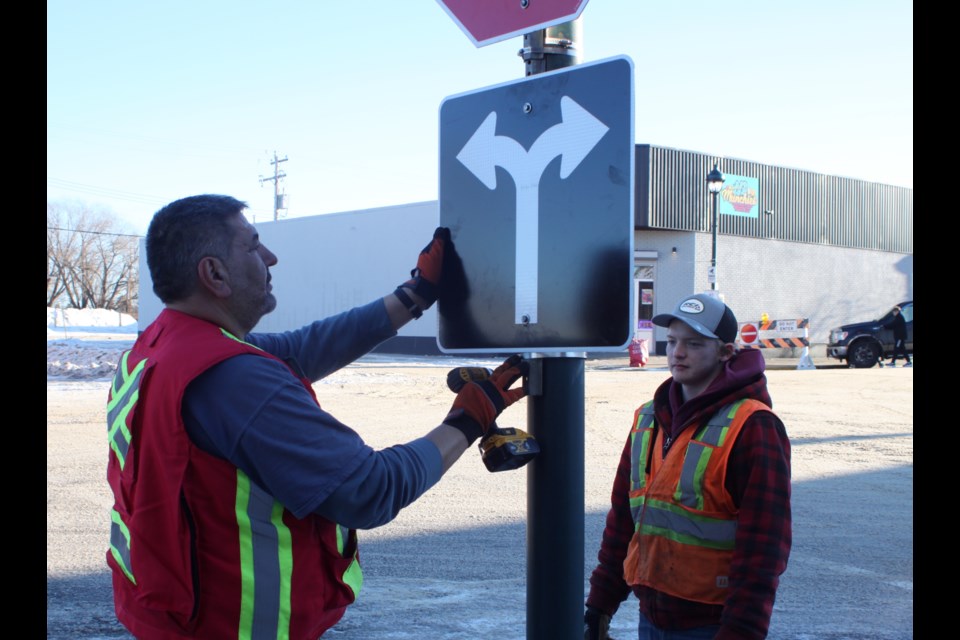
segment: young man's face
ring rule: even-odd
[[[686,399],[699,395],[721,371],[724,362],[731,357],[734,347],[730,344],[723,344],[719,339],[702,336],[681,320],[672,320],[667,331],[667,351],[668,365],[674,380],[683,385]]]

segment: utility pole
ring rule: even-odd
[[[288,157],[278,158],[274,150],[273,159],[270,164],[274,165],[274,175],[268,178],[260,177],[261,186],[264,182],[271,181],[274,183],[274,204],[273,208],[274,214],[274,221],[278,220],[278,210],[287,208],[285,202],[281,204],[281,200],[278,187],[280,179],[285,178],[287,175],[279,170],[279,163],[287,161]]]

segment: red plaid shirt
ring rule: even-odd
[[[730,574],[730,593],[724,605],[711,605],[682,599],[642,586],[633,588],[643,614],[660,628],[676,630],[715,624],[722,626],[715,640],[759,640],[766,638],[780,575],[785,571],[792,542],[790,444],[783,424],[774,413],[763,411],[753,414],[747,421],[731,453],[725,484],[739,509],[735,549]],[[681,399],[679,386],[670,378],[659,387],[654,396],[656,424],[675,438],[679,432],[707,418],[724,405],[741,398],[753,398],[773,406],[767,390],[762,353],[758,350],[747,350],[737,354],[705,392],[685,403]],[[590,590],[586,604],[612,616],[632,591],[623,578],[623,563],[634,528],[628,497],[630,473],[630,441],[628,437],[623,450],[611,494],[611,508],[607,515],[598,557],[599,563],[590,578]]]

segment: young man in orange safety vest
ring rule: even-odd
[[[667,355],[671,376],[658,387],[652,400],[637,408],[615,477],[597,564],[591,576],[585,616],[584,640],[606,640],[612,616],[632,592],[639,601],[639,640],[760,640],[766,638],[780,577],[786,568],[792,540],[791,513],[790,444],[783,423],[772,411],[760,349],[736,350],[737,321],[731,309],[711,293],[685,297],[672,312],[654,316],[654,324],[667,328]]]

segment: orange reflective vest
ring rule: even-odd
[[[656,426],[652,401],[637,409],[631,436],[631,473],[629,499],[635,528],[624,563],[624,578],[629,585],[643,585],[679,598],[711,604],[724,604],[728,589],[728,575],[734,548],[738,511],[724,484],[730,452],[745,421],[755,411],[772,409],[758,400],[744,399],[724,407],[701,425],[684,429],[664,458],[660,453],[664,433]]]
[[[110,452],[106,477],[114,495],[110,544],[106,557],[113,574],[114,601],[118,619],[140,640],[185,638],[286,639],[315,639],[339,620],[362,586],[355,532],[313,514],[299,520],[230,462],[204,452],[190,441],[181,414],[182,397],[189,383],[212,366],[238,354],[270,355],[206,321],[167,308],[138,338],[132,349],[123,354],[109,392],[107,415]],[[315,399],[309,380],[299,379]]]

